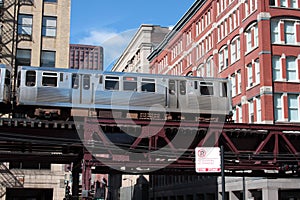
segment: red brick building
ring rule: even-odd
[[[174,27],[163,42],[149,55],[151,73],[156,73],[221,77],[226,77],[231,80],[234,117],[235,122],[254,123],[300,122],[299,111],[300,77],[300,0],[197,0]]]

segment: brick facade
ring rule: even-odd
[[[179,75],[190,75],[220,77],[228,77],[232,83],[232,89],[234,118],[235,122],[252,123],[267,123],[300,122],[299,111],[300,71],[299,73],[300,43],[300,1],[266,0],[211,0],[205,1],[197,0],[168,35],[166,39],[149,55],[151,73],[159,73]]]

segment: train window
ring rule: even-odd
[[[169,94],[174,95],[175,93],[175,81],[174,80],[170,80],[169,83]]]
[[[144,78],[146,79],[142,79],[141,86],[141,90],[147,92],[155,92],[155,80],[153,79],[148,79]]]
[[[207,82],[200,82],[200,91],[201,95],[212,95],[214,94],[213,87],[213,83]]]
[[[21,82],[21,72],[19,71],[17,75],[17,86],[19,89]]]
[[[220,85],[221,90],[220,91],[220,96],[223,97],[227,97],[227,83],[225,82],[221,82]]]
[[[6,70],[5,79],[5,85],[9,85],[8,86],[10,85],[11,76],[10,78],[11,74],[10,71]]]
[[[36,72],[34,71],[26,71],[26,77],[25,82],[26,86],[32,87],[36,85]]]
[[[79,87],[79,76],[76,74],[72,74],[72,88],[74,89],[78,89]]]
[[[63,73],[60,73],[60,82],[63,82]]]
[[[84,75],[83,78],[83,87],[85,90],[89,90],[90,88],[90,75]]]
[[[119,90],[119,77],[107,76],[106,75],[105,85],[105,89],[108,90]]]
[[[124,77],[123,80],[123,90],[126,91],[136,91],[137,89],[137,78],[135,77]]]
[[[194,89],[197,90],[198,88],[198,82],[196,81],[194,81]]]
[[[179,86],[180,84],[180,93],[181,95],[185,95],[186,93],[186,81],[180,81]]]
[[[58,87],[57,86],[57,82],[58,76],[57,78],[57,73],[45,72],[44,72],[42,76],[42,86]]]

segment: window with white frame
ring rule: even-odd
[[[251,101],[250,99],[248,103],[249,115],[249,123],[253,123],[254,121],[254,103],[252,98]]]
[[[279,24],[279,20],[272,20],[271,23],[271,35],[272,43],[279,43],[280,41],[280,37]]]
[[[257,97],[255,98],[256,102],[256,122],[261,122],[262,121],[261,116],[262,112],[261,111],[261,98],[259,97]]]
[[[186,58],[187,60],[187,66],[193,65],[192,64],[192,53],[189,53]]]
[[[252,69],[253,71],[252,64],[253,63],[249,63],[247,66],[247,77],[248,87],[252,87],[253,85],[253,73]]]
[[[286,44],[294,44],[296,43],[295,36],[296,29],[295,26],[295,22],[293,21],[286,21],[284,22],[284,26],[285,40]]]
[[[20,14],[18,17],[18,34],[21,35],[32,35],[32,22],[33,16],[31,15]]]
[[[282,94],[275,94],[274,97],[274,105],[275,121],[282,121],[283,119],[283,107]]]
[[[204,64],[200,64],[198,68],[197,69],[197,76],[203,77],[205,74]]]
[[[48,16],[43,16],[42,33],[43,36],[54,37],[56,37],[57,22],[57,18],[56,17]]]
[[[245,11],[245,17],[247,17],[253,13],[255,10],[256,12],[257,6],[257,0],[245,0],[245,7],[244,5]]]
[[[236,122],[241,123],[243,122],[243,115],[242,106],[237,106],[237,108],[238,114],[237,112],[238,116],[238,121]]]
[[[233,107],[232,112],[232,120],[235,122],[237,122],[237,112],[236,107]]]
[[[236,75],[237,81],[237,94],[240,94],[242,90],[242,81],[241,74],[241,70],[238,70],[237,73],[237,77]]]
[[[255,24],[254,24],[248,28],[245,32],[246,38],[246,47],[247,51],[246,53],[252,50],[258,46],[258,27],[256,22]]]
[[[233,63],[240,59],[240,38],[238,37],[234,39],[231,43],[231,63]]]
[[[255,71],[255,83],[258,84],[260,83],[260,64],[259,59],[257,59],[254,61]]]
[[[290,0],[290,7],[293,8],[299,8],[298,4],[298,0]]]
[[[226,46],[222,48],[219,52],[219,70],[221,71],[226,68],[228,67],[228,47]]]
[[[187,30],[186,37],[186,44],[188,45],[192,43],[192,32],[190,29],[188,32]]]
[[[286,77],[287,81],[294,81],[298,80],[297,73],[297,58],[293,56],[287,56],[286,59]]]
[[[273,79],[275,81],[282,80],[281,63],[281,57],[279,56],[273,56],[272,59],[272,63]]]
[[[196,23],[196,36],[199,36],[202,31],[201,28],[201,22],[199,19]]]
[[[299,106],[298,95],[294,94],[288,94],[288,112],[289,116],[288,117],[289,121],[296,122],[294,121],[299,121]]]
[[[280,6],[283,7],[288,7],[288,0],[280,0]]]
[[[232,74],[230,78],[231,84],[232,95],[233,97],[236,96],[236,78],[235,74]]]
[[[211,57],[207,59],[206,64],[206,76],[209,77],[213,77],[213,73],[214,75],[213,70],[213,61],[212,57]]]

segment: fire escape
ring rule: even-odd
[[[13,174],[7,167],[4,163],[0,163],[0,198],[3,197],[6,193],[6,188],[19,188],[23,187],[24,180],[24,176],[21,172],[19,175],[16,170]]]
[[[0,41],[0,63],[3,63],[12,66],[14,70],[16,67],[16,53],[18,45],[19,42],[23,40],[31,40],[31,36],[29,39],[28,37],[24,38],[19,36],[18,33],[18,16],[20,9],[20,7],[25,5],[28,6],[34,6],[34,0],[0,0],[0,24],[1,28],[0,33],[1,36]]]
[[[22,38],[18,36],[18,16],[21,5],[34,6],[34,0],[0,0],[0,63],[11,65],[15,69],[16,52],[18,43],[23,40],[27,40],[32,38]],[[25,179],[23,175],[20,176],[8,169],[4,163],[0,163],[0,198],[6,194],[6,188],[24,187],[21,180]]]

